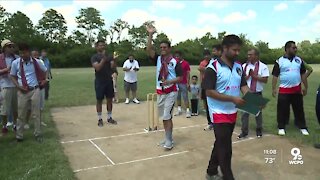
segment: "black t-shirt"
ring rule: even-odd
[[[207,90],[216,90],[217,73],[212,69],[211,68],[207,68],[205,71],[205,76],[203,82],[204,80],[204,89]],[[247,86],[247,83],[245,79],[245,73],[242,73],[241,81],[240,86],[241,87],[245,86],[246,84]],[[231,69],[230,70],[231,72]]]
[[[101,61],[104,57],[107,58],[107,61],[102,68],[98,71],[95,70],[95,76],[97,81],[110,81],[112,80],[112,76],[111,61],[113,61],[113,57],[109,55],[106,55],[97,53],[91,57],[91,63],[100,63]]]

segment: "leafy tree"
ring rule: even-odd
[[[117,41],[119,44],[121,37],[121,35],[123,31],[124,30],[129,28],[129,24],[127,22],[120,19],[117,19],[111,27],[117,34],[118,35],[117,37]]]
[[[0,37],[4,37],[6,36],[5,31],[5,26],[6,22],[8,19],[10,15],[8,12],[6,12],[5,8],[0,5]]]
[[[92,7],[91,7],[83,9],[83,8],[79,10],[80,15],[76,17],[76,21],[78,24],[78,26],[76,27],[84,29],[86,31],[87,43],[91,45],[93,43],[95,34],[94,30],[101,29],[102,26],[104,26],[104,19],[102,19],[100,12],[96,9]]]
[[[66,22],[62,14],[58,13],[57,11],[53,9],[48,9],[43,15],[43,16],[39,21],[37,28],[41,34],[45,36],[48,41],[53,42],[62,42],[65,37],[67,30]]]
[[[78,30],[74,30],[76,31],[73,31],[72,35],[71,35],[67,38],[71,41],[69,42],[74,42],[75,44],[82,45],[80,44],[84,45],[86,44],[87,37],[86,36],[86,35]]]
[[[28,42],[26,43],[32,42],[32,41],[35,37],[35,31],[33,27],[32,21],[23,13],[19,11],[18,11],[12,15],[5,24],[5,28],[7,36],[9,39],[17,43],[22,42]]]
[[[134,26],[134,25],[130,28],[129,29],[130,42],[133,44],[136,49],[141,48],[147,47],[146,46],[148,34],[145,27],[149,24],[154,24],[154,21],[146,21],[148,22],[144,22],[141,26],[137,27]]]

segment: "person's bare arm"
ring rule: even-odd
[[[253,75],[252,78],[257,80],[258,81],[263,83],[267,83],[268,81],[268,77],[260,77]]]
[[[127,72],[131,70],[130,69],[125,67],[124,66],[123,71]]]
[[[24,93],[28,91],[24,88],[20,86],[19,87],[18,81],[18,77],[13,75],[10,75],[10,78],[14,84],[18,89],[19,90]]]
[[[302,92],[304,96],[307,95],[308,85],[307,76],[305,75],[301,75],[301,79],[304,86],[304,90],[303,88]]]
[[[244,86],[242,86],[241,89],[242,94],[245,95],[246,93],[250,91],[249,87],[246,85]]]
[[[148,35],[147,46],[147,53],[153,60],[155,57],[155,53],[156,55],[154,48],[152,44],[152,38],[153,34],[157,31],[156,30],[153,26],[149,25],[145,28],[147,28]]]
[[[231,96],[220,93],[215,90],[209,89],[206,90],[206,95],[209,97],[219,100],[219,101],[232,102],[237,105],[242,105],[246,102],[240,97]]]
[[[93,68],[97,71],[100,71],[103,67],[107,60],[106,61],[106,57],[104,57],[100,62],[96,62],[92,63]]]
[[[274,98],[277,94],[277,90],[276,85],[277,85],[278,77],[274,76],[273,75],[272,84],[272,94]]]
[[[165,80],[163,83],[163,85],[168,85],[178,83],[182,80],[182,76],[177,76],[179,77],[169,80]]]
[[[9,73],[10,72],[10,68],[5,68],[0,70],[0,75],[4,75]]]
[[[190,71],[187,71],[187,84],[189,90],[190,87]]]

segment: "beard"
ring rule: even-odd
[[[232,62],[235,62],[236,60],[237,55],[235,55],[227,54],[226,56],[228,59],[229,60]]]

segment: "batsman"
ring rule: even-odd
[[[173,147],[173,138],[172,136],[173,130],[172,113],[177,96],[178,87],[177,83],[181,81],[182,77],[182,69],[179,63],[173,57],[171,53],[171,43],[168,41],[164,41],[160,42],[161,55],[157,55],[153,47],[152,42],[152,37],[156,30],[152,25],[147,25],[148,38],[147,47],[147,52],[151,59],[155,62],[156,66],[156,85],[157,101],[159,118],[163,119],[163,124],[165,131],[165,139],[158,144],[163,147],[167,150],[171,150]]]

